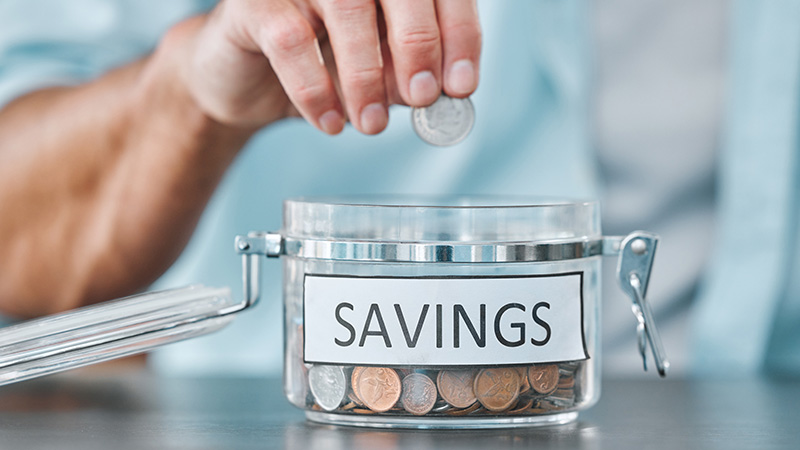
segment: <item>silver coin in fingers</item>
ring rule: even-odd
[[[474,106],[469,98],[454,98],[443,94],[431,106],[416,108],[412,108],[412,122],[415,132],[427,143],[438,146],[448,146],[456,144],[464,140],[473,128],[475,117]]]

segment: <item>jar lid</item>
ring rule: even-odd
[[[218,289],[200,286],[192,286],[183,288],[146,293],[28,321],[0,329],[0,386],[58,372],[143,352],[165,344],[213,332],[227,325],[233,318],[232,314],[245,308],[244,302],[233,302],[229,288]]]
[[[532,262],[557,261],[591,257],[618,251],[620,239],[604,239],[601,232],[599,204],[594,201],[576,201],[521,197],[419,197],[376,196],[372,197],[314,198],[287,199],[284,204],[284,227],[280,233],[256,233],[237,239],[237,251],[272,256],[283,255],[310,259],[378,262],[428,262],[441,263]]]
[[[599,204],[595,201],[549,199],[545,198],[504,196],[420,197],[384,196],[336,197],[329,197],[288,199],[284,203],[284,218],[282,234],[287,238],[335,241],[373,241],[389,243],[500,243],[542,241],[601,237]]]

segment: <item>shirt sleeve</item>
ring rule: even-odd
[[[111,69],[136,59],[151,51],[165,31],[177,21],[210,8],[215,2],[206,0],[72,0],[67,2],[62,0],[0,0],[0,108],[14,99],[29,92],[46,87],[77,84],[97,77]]]

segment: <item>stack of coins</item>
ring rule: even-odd
[[[383,367],[351,367],[316,365],[308,370],[309,404],[311,409],[354,414],[381,414],[427,416],[506,415],[527,415],[548,414],[575,409],[580,401],[580,371],[585,363],[577,361],[554,364],[540,364],[528,366],[498,367],[450,370],[436,370],[408,367],[397,368]]]

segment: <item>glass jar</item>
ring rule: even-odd
[[[646,271],[640,274],[642,304],[656,239],[647,233],[636,233],[625,239],[602,237],[598,203],[487,198],[424,199],[385,198],[313,199],[286,200],[282,232],[274,234],[254,233],[237,241],[240,251],[282,257],[284,270],[285,344],[284,389],[290,403],[305,410],[308,420],[325,423],[381,427],[462,428],[552,424],[574,421],[579,411],[596,404],[600,394],[600,286],[601,256],[619,253],[624,244],[636,242],[630,253]],[[647,341],[646,318],[641,313],[641,337]]]
[[[284,389],[289,402],[304,410],[309,420],[323,423],[380,427],[431,428],[476,428],[560,424],[576,419],[578,412],[593,405],[600,396],[600,258],[605,255],[619,256],[618,277],[622,289],[630,296],[637,325],[639,350],[644,359],[648,345],[662,377],[668,368],[645,296],[658,237],[639,231],[624,237],[603,237],[598,203],[494,198],[413,199],[395,198],[353,198],[349,199],[297,199],[285,201],[283,231],[276,233],[256,232],[236,238],[236,251],[242,254],[244,299],[233,300],[229,289],[198,286],[142,294],[39,319],[0,329],[0,386],[137,353],[218,330],[259,301],[259,260],[265,256],[284,258],[285,343]]]

